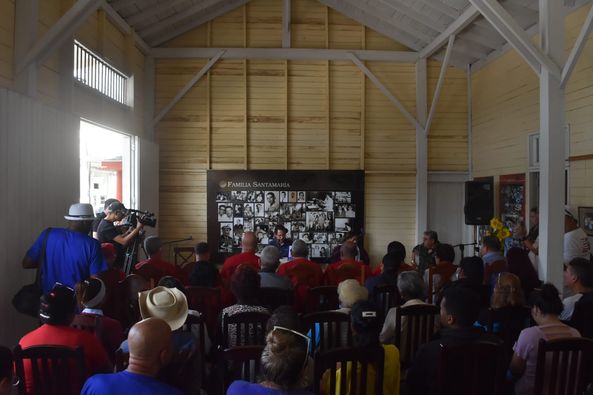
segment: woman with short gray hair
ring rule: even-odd
[[[413,305],[424,305],[428,304],[424,300],[426,292],[426,286],[420,274],[415,271],[407,271],[399,274],[397,281],[397,287],[401,297],[406,302],[399,307],[405,307]],[[380,335],[380,341],[385,344],[393,344],[395,340],[396,314],[398,306],[390,309],[387,315],[382,329]],[[402,334],[405,334],[407,325],[406,317],[403,317],[401,326]],[[405,341],[404,336],[402,336],[402,345]],[[435,325],[438,325],[438,320],[435,320]]]

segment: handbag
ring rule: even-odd
[[[37,267],[35,282],[24,286],[16,293],[12,300],[13,305],[17,311],[23,314],[37,318],[39,314],[40,300],[42,295],[41,280],[41,270],[46,258],[46,251],[47,241],[51,228],[48,228],[45,232],[42,248],[42,252]]]

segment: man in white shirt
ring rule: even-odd
[[[569,288],[573,295],[566,298],[563,301],[564,308],[559,318],[562,320],[567,321],[571,319],[574,311],[575,305],[585,294],[593,295],[593,266],[588,259],[580,258],[575,258],[569,262],[564,271],[564,283],[565,287]]]
[[[564,246],[564,264],[568,265],[571,260],[578,257],[584,258],[588,260],[590,259],[591,250],[587,235],[578,225],[577,221],[573,214],[567,209],[565,209],[565,223]]]

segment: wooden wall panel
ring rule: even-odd
[[[243,14],[244,12],[243,7],[238,8],[216,19],[216,23],[212,24],[211,46],[215,47],[244,47],[244,41]]]
[[[355,21],[332,9],[329,9],[329,43],[331,48],[344,49],[361,49],[363,44],[363,32],[365,28]]]
[[[253,1],[247,4],[247,47],[270,48],[278,48],[282,46],[282,1],[269,2]]]
[[[292,1],[292,22],[291,29],[292,47],[299,48],[326,48],[326,27],[325,22],[326,6],[315,0],[300,0],[298,1]]]
[[[14,72],[13,68],[14,58],[14,29],[15,7],[15,0],[0,1],[0,87],[11,87],[13,83],[13,76]]]
[[[435,115],[433,119],[428,141],[428,171],[466,171],[468,166],[467,113],[467,75],[465,71],[450,66],[447,71],[437,106]],[[428,106],[430,107],[438,79],[442,63],[435,61],[429,61],[427,66],[428,84]]]
[[[366,82],[366,104],[365,169],[370,170],[393,170],[415,172],[415,129],[383,94],[372,83]],[[402,103],[410,113],[415,114],[415,65],[374,62],[367,66]]]

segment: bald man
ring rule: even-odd
[[[357,245],[352,241],[347,241],[340,246],[341,260],[337,262],[330,264],[324,273],[323,281],[325,285],[331,285],[336,286],[341,282],[347,279],[357,279],[362,285],[371,276],[371,272],[369,266],[355,259],[357,254]]]
[[[137,323],[131,328],[128,336],[129,352],[129,364],[126,370],[119,373],[94,375],[87,380],[80,395],[97,395],[101,394],[120,395],[128,395],[132,393],[147,395],[159,394],[170,395],[180,395],[184,392],[158,381],[156,378],[161,368],[169,363],[172,355],[171,346],[171,331],[169,325],[163,320],[156,318],[148,318]]]
[[[237,267],[242,264],[245,264],[251,266],[259,272],[261,268],[260,265],[260,258],[255,253],[257,245],[257,239],[254,232],[244,232],[241,242],[242,252],[226,259],[221,270],[221,275],[224,286],[222,296],[224,305],[229,305],[234,303],[234,297],[230,290],[230,282],[232,275]]]

